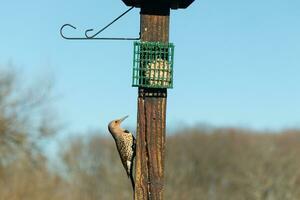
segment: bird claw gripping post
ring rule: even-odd
[[[157,88],[173,88],[173,76],[174,46],[172,43],[152,42],[141,42],[135,41],[134,44],[133,70],[132,79],[132,87]]]

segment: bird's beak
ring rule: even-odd
[[[120,119],[120,122],[122,122],[127,118],[130,116],[128,115]]]

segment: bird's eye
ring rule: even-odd
[[[117,123],[117,121],[114,121],[114,123]]]

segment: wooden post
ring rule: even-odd
[[[164,167],[165,147],[166,125],[166,115],[167,89],[160,89],[139,87],[138,92],[137,141],[135,173],[135,200],[163,200],[164,182]],[[158,42],[169,43],[169,21],[170,9],[185,9],[195,0],[122,0],[126,5],[141,8],[140,27],[141,41],[154,42]]]
[[[167,93],[165,88],[157,93],[163,96],[159,97],[151,96],[154,91],[149,91],[149,89],[139,89],[138,106],[137,148],[135,183],[136,181],[135,190],[135,200],[163,199],[164,171],[164,163],[165,141],[165,128],[166,106],[166,97]]]
[[[164,179],[164,168],[165,146],[166,124],[166,113],[167,89],[138,88],[138,109],[137,142],[135,181],[136,182],[135,189],[135,200],[159,200],[163,199]],[[169,17],[170,9],[168,5],[155,4],[153,5],[149,4],[145,4],[141,6],[141,41],[157,42],[155,41],[164,42],[169,42]]]

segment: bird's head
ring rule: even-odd
[[[116,119],[112,121],[108,124],[108,128],[110,132],[111,133],[113,134],[114,133],[118,131],[118,130],[122,130],[120,126],[123,121],[130,116],[128,116],[128,115],[124,117],[119,119]]]

